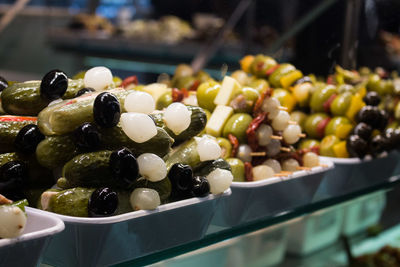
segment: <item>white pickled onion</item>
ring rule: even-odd
[[[26,223],[26,217],[24,213],[20,208],[14,206],[4,205],[0,207],[0,238],[13,238],[21,235],[25,227]]]
[[[163,116],[163,119],[166,125],[173,133],[177,135],[179,134],[188,128],[191,122],[191,113],[185,105],[181,103],[171,103],[166,109]]]
[[[157,135],[157,130],[156,126],[154,122],[148,115],[140,113],[122,113],[120,120],[122,129],[127,136],[132,140],[137,143],[142,143],[147,141],[153,137]]]
[[[252,169],[252,172],[254,181],[257,181],[266,179],[270,178],[274,176],[274,171],[271,167],[264,165],[258,165]]]
[[[155,209],[161,204],[160,197],[157,191],[153,189],[147,188],[137,188],[131,193],[130,198],[130,203],[133,210],[150,210]]]
[[[283,160],[282,167],[283,171],[287,171],[292,172],[298,171],[299,164],[297,160],[293,159],[288,159],[284,161]]]
[[[165,162],[161,158],[154,154],[150,153],[145,153],[140,155],[137,159],[138,164],[139,168],[139,173],[145,178],[152,182],[156,182],[161,180],[165,178],[167,174],[167,168]]]
[[[233,176],[231,172],[223,169],[218,168],[213,171],[207,175],[206,179],[207,179],[210,185],[210,192],[213,194],[218,194],[222,193],[229,188],[233,180]]]
[[[284,111],[281,110],[277,115],[272,121],[272,124],[271,124],[274,129],[278,131],[283,131],[287,126],[289,122],[290,118],[290,116],[288,112]]]
[[[293,125],[288,125],[283,131],[282,135],[284,139],[287,144],[293,144],[297,142],[300,138],[301,132],[301,128],[300,126],[296,124],[291,124]]]
[[[306,167],[312,168],[313,167],[319,166],[319,159],[318,155],[312,152],[307,152],[303,157],[303,165]]]
[[[155,109],[155,103],[153,98],[149,93],[138,91],[132,91],[126,98],[124,104],[125,109],[129,112],[135,112],[148,114],[152,113]]]
[[[220,158],[222,154],[222,152],[221,148],[215,140],[209,137],[205,136],[204,137],[195,139],[197,142],[197,151],[199,155],[200,159],[200,161],[204,161],[213,160]]]
[[[97,91],[101,91],[106,89],[106,87],[113,83],[113,77],[111,72],[108,68],[101,66],[98,67],[95,67],[88,70],[85,74],[84,79],[84,83],[85,87],[90,87],[96,90]]]

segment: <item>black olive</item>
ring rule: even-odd
[[[380,123],[378,129],[382,130],[386,128],[389,121],[389,113],[387,111],[383,110],[379,110],[380,112]]]
[[[368,143],[358,135],[350,135],[347,140],[346,142],[346,146],[347,150],[351,157],[356,157],[363,158],[368,152]]]
[[[381,98],[378,93],[374,91],[370,91],[364,96],[363,100],[367,105],[374,106],[378,106],[381,100]]]
[[[385,137],[387,140],[389,149],[399,149],[400,147],[400,129],[394,129],[390,128],[385,131]]]
[[[375,129],[380,127],[381,125],[381,120],[382,116],[379,109],[377,107],[371,106],[364,106],[359,112],[357,117],[359,122],[363,122],[369,125],[373,128]]]
[[[84,150],[94,150],[99,147],[100,143],[100,134],[96,126],[90,123],[85,123],[79,126],[78,126],[74,132],[75,137],[76,139],[76,143],[78,147]]]
[[[28,170],[26,164],[20,161],[10,161],[1,166],[0,171],[0,193],[15,192],[19,192],[24,186],[28,178]]]
[[[360,122],[354,127],[353,132],[354,134],[359,136],[363,139],[367,141],[370,137],[372,133],[372,127],[363,122]]]
[[[45,98],[51,101],[62,97],[66,91],[68,87],[68,78],[66,74],[62,71],[60,70],[53,70],[49,72],[42,78],[42,80],[40,86],[40,94]]]
[[[372,154],[376,156],[385,151],[388,149],[388,142],[386,138],[381,135],[377,135],[371,140],[370,145],[370,150]]]
[[[114,215],[118,207],[118,194],[114,191],[109,188],[105,187],[101,188],[95,190],[92,194],[89,200],[88,205],[88,215],[91,217],[101,217]]]
[[[98,125],[105,128],[109,128],[113,127],[117,125],[119,121],[121,112],[120,111],[120,104],[117,98],[112,94],[108,92],[105,92],[98,95],[95,100],[93,109],[93,113],[94,119]]]
[[[114,177],[124,186],[129,186],[133,184],[139,176],[139,169],[138,164],[136,159],[130,150],[126,148],[122,148],[122,149],[114,151],[110,156],[109,164]]]
[[[6,79],[0,76],[0,92],[4,90],[4,89],[8,87],[8,83]]]
[[[33,124],[29,124],[20,129],[14,141],[14,146],[17,152],[28,154],[34,153],[38,144],[43,140],[44,140],[45,136],[42,134],[37,126]]]
[[[84,94],[92,92],[96,92],[94,91],[96,90],[90,87],[86,87],[81,89],[76,93],[75,97],[78,97]]]
[[[198,197],[202,197],[207,196],[210,192],[210,186],[208,181],[205,177],[201,176],[197,176],[193,178],[193,187],[192,191],[194,196]]]
[[[173,198],[186,198],[190,197],[192,192],[193,186],[193,173],[192,168],[188,165],[183,164],[179,163],[175,163],[171,168],[167,176],[171,182],[172,190],[171,194]]]

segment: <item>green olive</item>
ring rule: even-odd
[[[120,77],[116,76],[114,76],[113,79],[113,81],[116,87],[119,87],[121,85],[122,81],[122,79]]]
[[[269,85],[267,81],[263,79],[255,79],[251,81],[248,86],[257,90],[260,94],[262,93],[269,88]]]
[[[188,90],[193,86],[196,80],[193,76],[182,76],[184,77],[179,77],[175,79],[175,77],[172,81],[173,87],[175,87],[179,89],[183,89],[184,88]]]
[[[338,144],[340,141],[340,139],[334,135],[328,135],[323,138],[320,145],[320,155],[322,156],[335,157],[335,154],[333,149],[334,145]]]
[[[174,78],[176,77],[193,76],[193,70],[189,65],[185,64],[180,64],[175,68]]]
[[[350,126],[352,129],[352,124],[350,120],[349,119],[345,117],[339,116],[340,117],[336,117],[332,118],[326,126],[325,129],[325,136],[332,135],[341,136],[345,136],[349,133],[339,133],[339,131],[343,130],[344,128],[347,132]],[[349,125],[349,127],[345,127],[344,125]]]
[[[224,127],[223,132],[223,136],[227,138],[229,134],[233,134],[238,139],[240,143],[246,143],[247,138],[246,131],[253,118],[249,114],[245,113],[236,113],[229,118]]]
[[[279,100],[279,101],[282,106],[287,108],[289,113],[292,111],[296,104],[296,100],[295,98],[288,90],[284,89],[274,89],[272,94],[272,98],[273,97]]]
[[[399,126],[399,122],[395,121],[394,121],[389,124],[388,125],[386,128],[387,129],[397,129]]]
[[[319,147],[320,145],[320,141],[319,141],[315,139],[305,139],[301,141],[299,145],[299,149],[309,149],[315,147]]]
[[[349,92],[353,94],[357,92],[358,91],[354,86],[347,84],[341,84],[343,85],[339,85],[337,91],[338,89],[338,93],[341,94],[347,92]]]
[[[382,95],[390,95],[394,92],[395,88],[394,89],[393,81],[389,80],[382,80],[381,83],[383,83],[382,86],[382,90],[383,90],[381,94]]]
[[[376,92],[380,91],[380,83],[381,79],[379,75],[374,73],[369,75],[367,85],[366,84],[367,90],[372,91],[376,91]]]
[[[236,158],[227,158],[226,160],[229,164],[230,165],[232,174],[234,178],[233,181],[236,182],[244,182],[245,180],[245,171],[244,164],[240,159]]]
[[[360,75],[362,76],[366,76],[370,74],[371,72],[371,70],[367,67],[361,67],[359,70]]]
[[[323,120],[329,117],[328,116],[328,115],[324,113],[316,113],[307,117],[307,118],[304,123],[304,130],[309,138],[321,138],[321,133],[319,133],[318,128],[319,123]]]
[[[77,73],[71,78],[75,80],[78,79],[83,79],[85,75],[86,71],[81,71]]]
[[[350,106],[352,99],[352,93],[348,92],[344,92],[344,93],[338,95],[333,101],[330,106],[330,110],[333,115],[336,116],[345,116],[345,115],[347,111]]]
[[[268,80],[272,87],[277,88],[282,87],[281,85],[280,78],[292,71],[296,70],[296,69],[293,65],[286,63],[284,64],[282,64],[270,75]]]
[[[277,63],[274,59],[268,56],[262,55],[260,54],[256,56],[250,66],[250,72],[254,75],[260,78],[266,77],[266,74],[267,70],[276,65]]]
[[[221,157],[225,159],[229,158],[231,155],[232,149],[232,145],[229,141],[228,139],[222,137],[218,137],[217,140],[217,142],[221,148],[222,152]]]
[[[249,81],[249,77],[248,77],[247,73],[241,70],[235,70],[231,75],[231,77],[235,79],[243,86],[247,85],[248,81]]]
[[[324,110],[324,104],[331,96],[337,92],[337,90],[335,86],[331,85],[327,85],[323,87],[316,90],[312,95],[310,102],[310,108],[315,112],[323,112]]]
[[[394,115],[395,119],[399,120],[400,118],[400,102],[398,102],[396,106],[394,111]]]
[[[304,129],[305,119],[306,121],[307,115],[303,112],[299,111],[295,111],[290,114],[291,120],[297,122],[298,126],[299,124],[301,128]]]
[[[201,108],[206,109],[210,111],[212,111],[215,109],[216,105],[214,104],[214,100],[219,91],[221,87],[222,86],[218,83],[214,81],[209,81],[211,82],[205,82],[199,85],[197,89],[197,98],[198,104]]]
[[[239,105],[239,107],[235,109],[235,112],[250,113],[252,112],[254,104],[255,104],[260,95],[258,91],[255,89],[248,87],[243,87],[240,92],[240,94],[244,96],[245,102],[245,106]]]
[[[170,92],[166,92],[160,96],[157,100],[156,107],[156,109],[161,110],[167,107],[173,102],[172,97],[172,93]]]
[[[200,70],[196,75],[197,81],[198,79],[201,83],[206,82],[212,80],[213,80],[207,72]]]

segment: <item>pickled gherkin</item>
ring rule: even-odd
[[[15,138],[20,130],[20,129],[29,124],[37,124],[37,117],[19,116],[5,115],[0,117],[0,153],[13,152],[14,150],[14,142]]]

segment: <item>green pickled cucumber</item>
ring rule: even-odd
[[[140,178],[135,182],[134,187],[135,188],[148,188],[153,189],[157,191],[160,197],[161,203],[166,203],[171,193],[172,187],[169,179],[167,178],[157,182],[151,182],[146,179],[142,178]]]
[[[7,116],[0,116],[0,153],[14,152],[14,142],[15,138],[20,130],[20,129],[29,124],[36,124],[38,120],[34,117],[27,117],[11,116],[5,115]]]
[[[123,131],[119,124],[118,126],[111,128],[101,128],[100,131],[102,137],[101,142],[100,149],[109,150],[113,150],[125,147],[131,150],[136,157],[144,153],[153,153],[163,158],[170,150],[173,141],[166,131],[161,128],[157,127],[157,135],[143,143],[137,143],[131,140]],[[63,165],[81,152],[77,146],[73,134],[66,135],[54,136],[45,137],[47,138],[38,144],[36,151],[36,156],[39,163],[44,167],[52,169]]]
[[[193,167],[200,163],[200,159],[199,155],[197,151],[197,145],[196,140],[192,139],[181,145],[176,149],[169,155],[166,158],[165,162],[168,170],[176,163],[180,163],[184,164],[189,165]]]
[[[155,121],[157,126],[164,128],[170,136],[174,139],[176,143],[179,143],[187,140],[195,136],[201,132],[205,127],[207,122],[207,118],[206,114],[202,108],[194,106],[186,106],[191,112],[191,122],[188,128],[180,134],[176,135],[166,126],[163,120],[163,113],[152,114],[150,115]]]
[[[195,175],[202,176],[206,176],[210,173],[216,169],[224,169],[230,171],[231,171],[231,168],[229,163],[223,159],[221,158],[219,158],[219,159],[201,162],[198,164],[193,168],[193,172]]]
[[[68,88],[64,95],[63,94],[62,99],[69,99],[74,98],[77,92],[81,89],[85,87],[83,79],[79,79],[73,80],[69,79],[68,84]]]

